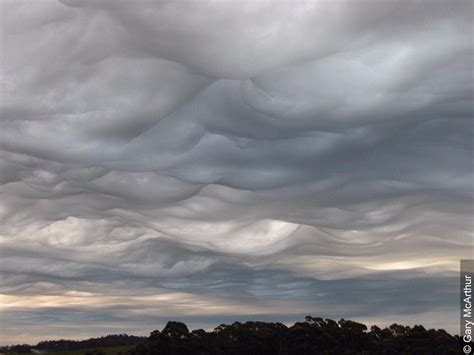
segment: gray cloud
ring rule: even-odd
[[[172,317],[200,326],[246,316],[290,321],[308,313],[386,323],[388,318],[408,323],[423,319],[429,325],[458,331],[453,302],[458,259],[472,257],[472,143],[473,89],[472,4],[468,1],[305,2],[252,3],[66,1],[2,2],[2,78],[3,86],[0,128],[0,218],[2,291],[5,306],[1,324],[8,332],[0,341],[29,341],[22,329],[32,329],[40,323],[49,324],[37,337],[80,336],[123,330],[145,332]]]

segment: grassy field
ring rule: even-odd
[[[65,355],[83,355],[87,353],[95,354],[100,351],[102,353],[106,355],[116,355],[119,353],[125,354],[129,350],[135,347],[128,345],[126,346],[103,347],[95,348],[91,348],[78,350],[62,351],[54,352],[30,353],[12,353],[12,355],[40,355],[44,354]]]

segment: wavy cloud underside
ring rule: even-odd
[[[192,326],[210,327],[224,320],[249,319],[295,320],[306,314],[351,318],[384,324],[399,321],[457,330],[457,260],[472,257],[472,158],[473,74],[472,2],[467,1],[205,2],[61,1],[2,1],[2,85],[0,143],[1,323],[1,343],[122,332],[147,333],[170,318],[183,319]]]

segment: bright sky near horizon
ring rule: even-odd
[[[33,343],[46,339],[82,338],[113,333],[145,334],[172,319],[184,321],[191,327],[211,328],[223,322],[251,319],[293,322],[307,315],[358,320],[384,325],[396,322],[458,331],[458,260],[473,258],[473,1],[463,0],[222,1],[2,0],[1,4],[0,191],[0,344]]]

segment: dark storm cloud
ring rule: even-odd
[[[2,289],[5,300],[4,322],[20,341],[27,336],[16,331],[45,321],[66,324],[68,311],[74,313],[81,324],[97,321],[87,315],[104,306],[103,323],[94,332],[117,328],[145,331],[165,316],[195,319],[197,325],[247,314],[294,320],[293,315],[322,312],[317,303],[324,304],[327,316],[383,321],[383,309],[410,322],[410,313],[434,326],[454,327],[457,321],[449,299],[458,259],[472,257],[472,141],[473,89],[472,4],[468,1],[417,1],[257,2],[148,2],[66,1],[2,2],[2,98],[0,140],[0,217]],[[58,333],[53,324],[41,337]]]

